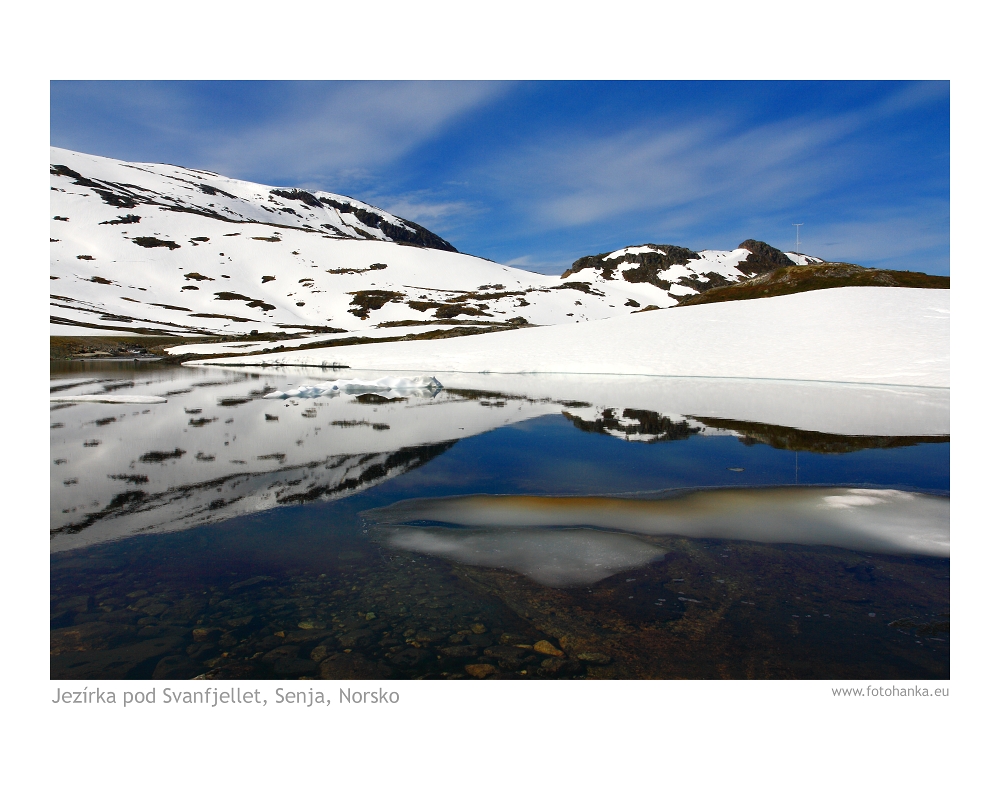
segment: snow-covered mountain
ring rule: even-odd
[[[642,245],[580,259],[562,276],[541,275],[457,252],[448,242],[417,224],[346,196],[291,187],[270,187],[199,170],[160,164],[134,163],[51,148],[51,296],[53,333],[139,332],[182,335],[272,333],[316,334],[353,333],[367,337],[440,335],[443,327],[458,332],[603,319],[647,308],[673,306],[682,297],[790,264],[821,261],[811,257],[783,253],[750,239],[733,251],[694,251],[670,245]]]

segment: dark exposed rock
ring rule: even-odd
[[[794,262],[780,250],[762,241],[747,239],[737,247],[748,250],[752,254],[737,267],[747,275],[769,272],[782,267],[792,266]]]
[[[371,228],[377,228],[394,241],[453,252],[457,252],[456,248],[440,237],[419,225],[407,220],[400,220],[412,230],[395,225],[376,213],[350,204],[324,197],[320,199],[323,204],[336,208],[340,212],[352,214],[363,224]]]

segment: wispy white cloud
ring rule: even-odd
[[[53,125],[53,144],[134,160],[152,160],[148,154],[181,151],[188,165],[250,180],[298,182],[311,188],[334,188],[337,179],[364,175],[401,161],[422,144],[434,139],[452,122],[504,95],[512,85],[502,82],[448,81],[406,82],[284,82],[222,85],[218,98],[208,89],[196,91],[186,82],[107,82],[72,82],[53,85],[54,106],[60,113]],[[73,118],[89,114],[97,116],[99,124],[81,125]],[[117,137],[109,120],[127,121],[127,130]]]
[[[251,126],[221,139],[203,142],[206,155],[230,174],[243,174],[267,171],[313,182],[323,178],[363,174],[399,160],[422,143],[434,137],[451,121],[493,100],[508,89],[505,84],[490,82],[328,83],[292,87],[293,95],[280,117]]]
[[[448,201],[437,201],[418,194],[392,197],[374,196],[367,201],[397,216],[416,222],[424,226],[446,224],[459,220],[465,220],[481,212],[473,203],[462,200]]]
[[[926,254],[947,252],[949,245],[949,224],[947,203],[935,202],[904,209],[877,210],[865,218],[816,225],[814,230],[810,230],[802,250],[816,253],[829,260],[841,260],[873,266],[922,270],[927,267]]]
[[[851,134],[888,116],[938,98],[941,88],[917,86],[905,89],[865,109],[829,116],[804,117],[747,127],[741,121],[717,115],[677,123],[671,120],[604,135],[575,134],[569,137],[551,136],[513,153],[506,153],[484,169],[485,177],[503,194],[508,194],[539,227],[581,226],[642,211],[683,211],[698,208],[700,213],[733,214],[766,204],[791,207],[805,202],[848,180],[858,180],[872,157],[848,141]]]

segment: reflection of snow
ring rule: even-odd
[[[457,532],[446,529],[409,529],[393,528],[389,538],[389,543],[400,549],[448,558],[471,565],[511,569],[525,575],[543,585],[559,587],[592,583],[623,571],[639,567],[661,557],[663,551],[632,536],[591,530],[531,530],[509,531],[495,529]]]
[[[790,487],[778,489],[724,489],[692,492],[664,499],[641,500],[600,497],[485,496],[409,500],[363,514],[384,528],[391,542],[406,546],[414,540],[399,537],[404,523],[443,524],[462,527],[448,531],[448,536],[498,536],[511,530],[570,529],[584,528],[652,536],[678,535],[696,538],[713,538],[840,547],[868,552],[915,554],[948,557],[950,553],[949,499],[901,491]],[[488,560],[491,538],[481,547],[462,546],[456,550],[464,561],[481,551]],[[526,560],[556,558],[551,551],[533,550]],[[510,568],[527,573],[536,567],[524,561]],[[493,564],[485,560],[474,563]]]
[[[141,533],[181,530],[271,508],[285,503],[328,500],[362,490],[415,467],[455,440],[562,409],[556,402],[532,403],[525,399],[493,405],[431,389],[435,379],[362,377],[331,383],[365,388],[312,397],[288,397],[279,403],[261,399],[279,387],[288,392],[305,381],[225,370],[180,368],[129,372],[130,381],[122,382],[120,371],[100,379],[57,380],[53,385],[50,502],[54,549],[69,549]],[[88,403],[74,404],[68,392],[83,384],[102,383],[107,393],[94,396],[103,400],[121,400],[128,389],[154,395],[155,405],[103,407]],[[405,397],[406,402],[366,403],[358,395],[369,392],[386,398]]]
[[[436,378],[427,376],[415,377],[386,377],[363,382],[353,381],[349,378],[312,385],[302,385],[293,390],[277,391],[265,395],[264,399],[309,398],[337,395],[341,392],[352,395],[371,393],[392,394],[398,396],[440,391],[443,387]]]
[[[54,396],[50,398],[51,402],[127,404],[158,404],[167,402],[165,398],[157,396],[98,394],[90,395],[68,395]]]

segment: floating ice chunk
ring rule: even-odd
[[[342,392],[348,394],[381,393],[396,392],[400,394],[429,391],[436,392],[443,388],[442,384],[433,376],[399,377],[389,376],[370,381],[354,380],[348,378],[311,385],[302,385],[293,390],[277,391],[264,395],[264,399],[311,398],[326,396],[331,396]]]
[[[663,499],[643,500],[594,497],[480,496],[402,501],[389,507],[363,512],[365,516],[380,524],[433,523],[491,529],[553,527],[594,528],[652,536],[674,535],[780,543],[835,546],[867,552],[915,554],[950,557],[949,498],[901,491],[837,488],[789,487],[766,489],[728,489],[695,491]]]
[[[103,394],[93,394],[91,395],[55,395],[50,397],[50,402],[95,403],[122,404],[152,404],[167,403],[166,398],[157,396]]]

